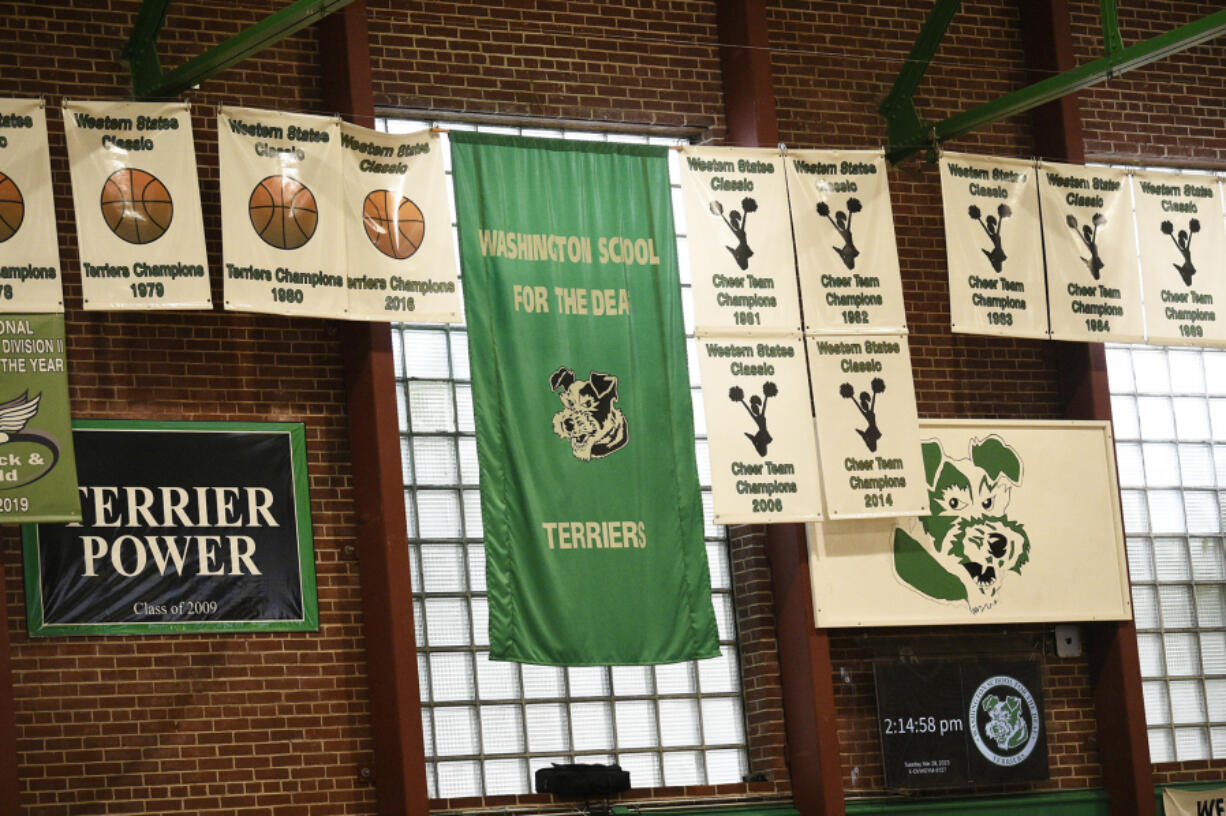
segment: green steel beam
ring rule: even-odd
[[[122,58],[128,62],[133,78],[134,88],[138,77],[146,77],[161,78],[162,72],[156,49],[157,38],[164,20],[170,0],[145,0],[140,8],[130,37],[121,54]]]
[[[1046,79],[968,111],[958,114],[931,126],[925,124],[907,129],[889,127],[890,145],[886,155],[895,164],[923,149],[986,126],[994,122],[1019,114],[1133,69],[1143,66],[1220,36],[1226,32],[1226,10],[1214,13],[1182,27],[1121,50],[1114,55],[1102,58]]]
[[[1103,35],[1105,53],[1109,58],[1118,55],[1124,48],[1122,39],[1119,29],[1116,4],[1115,0],[1100,0],[1101,12],[1101,24]]]
[[[961,0],[936,0],[915,42],[888,95],[879,107],[879,111],[886,120],[890,145],[901,143],[903,138],[912,139],[914,132],[925,132],[929,125],[919,115],[914,105],[914,94],[925,74],[941,42],[960,6]]]
[[[170,0],[145,0],[135,22],[132,35],[123,52],[124,57],[129,60],[135,97],[142,100],[172,98],[224,70],[258,53],[267,47],[349,4],[352,0],[296,0],[268,17],[171,71],[163,73],[156,55],[156,41]]]

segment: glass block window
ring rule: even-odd
[[[1153,763],[1226,758],[1226,560],[1222,508],[1226,500],[1226,350],[1137,346],[1109,346],[1107,350],[1115,439],[1151,756]]]
[[[748,769],[727,533],[712,522],[709,464],[694,342],[685,235],[677,234],[700,474],[713,598],[723,654],[712,660],[658,666],[559,668],[490,661],[480,492],[466,333],[463,325],[398,324],[393,329],[406,514],[408,523],[428,787],[431,799],[531,793],[535,769],[557,762],[617,763],[630,772],[633,787],[676,786],[740,782]],[[675,145],[678,140],[634,135],[388,120],[378,122],[382,130],[407,133],[428,126],[547,137]],[[680,162],[672,153],[674,217],[679,230],[685,227],[676,176]]]

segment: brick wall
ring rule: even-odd
[[[23,814],[193,813],[373,813],[374,791],[360,771],[371,763],[369,713],[357,566],[342,550],[353,537],[351,482],[341,362],[335,325],[324,321],[208,312],[142,314],[82,311],[76,240],[60,105],[63,98],[128,99],[130,83],[118,57],[140,2],[0,3],[0,75],[5,76],[6,96],[47,98],[56,209],[65,279],[69,372],[75,417],[305,422],[321,621],[320,633],[29,639],[26,634],[19,540],[13,528],[0,529],[13,665]],[[220,302],[220,224],[215,117],[219,103],[319,111],[317,36],[308,30],[208,84],[192,101],[214,301]],[[172,5],[162,40],[164,60],[172,67],[284,4],[243,1]]]
[[[324,321],[221,313],[82,313],[59,100],[125,98],[129,87],[118,58],[138,2],[59,0],[48,3],[0,2],[0,71],[12,96],[47,96],[69,324],[69,354],[74,413],[80,417],[306,421],[322,626],[319,634],[29,640],[25,633],[19,545],[13,530],[0,530],[14,668],[24,811],[38,814],[291,812],[373,813],[373,791],[360,772],[371,763],[357,568],[342,550],[354,535],[343,384],[335,326]],[[594,122],[598,127],[671,128],[717,144],[725,131],[713,4],[704,0],[577,2],[534,0],[402,3],[380,0],[368,9],[376,105],[407,111]],[[1053,344],[952,335],[949,326],[939,188],[935,167],[913,158],[890,174],[921,417],[1058,417],[1060,409]],[[781,139],[797,147],[864,147],[884,144],[884,124],[877,112],[931,3],[926,0],[786,0],[767,4]],[[1042,656],[1054,779],[1025,789],[1099,785],[1086,660],[1055,658],[1046,627],[838,631],[831,640],[845,784],[852,796],[882,791],[871,663],[908,653],[932,659],[981,652],[1003,657]],[[1089,153],[1178,156],[1214,163],[1224,147],[1220,125],[1222,51],[1205,47],[1082,95]],[[752,772],[767,772],[768,782],[668,794],[777,794],[788,791],[769,578],[761,532],[742,530],[732,542]],[[316,33],[308,29],[210,82],[192,98],[215,301],[220,301],[220,240],[214,115],[220,103],[321,113]],[[1026,82],[1015,0],[967,0],[917,96],[921,114],[934,120],[992,99]],[[258,20],[281,3],[211,0],[171,6],[160,49],[170,66]],[[1019,156],[1032,155],[1028,118],[1020,116],[958,141],[951,149]],[[1212,3],[1170,2],[1168,14],[1120,12],[1126,38],[1162,31],[1215,9]],[[1096,53],[1097,2],[1075,1],[1080,61]],[[1179,779],[1204,769],[1184,767],[1159,770]]]

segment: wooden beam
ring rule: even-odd
[[[411,589],[411,580],[403,490],[391,333],[388,323],[340,322],[339,326],[346,383],[355,508],[357,520],[356,547],[360,568],[371,716],[377,810],[381,816],[429,816]],[[320,23],[320,47],[325,107],[360,125],[373,126],[374,110],[365,2],[358,0]]]
[[[1156,811],[1147,735],[1135,624],[1130,621],[1087,624],[1090,669],[1095,705],[1099,755],[1111,816],[1154,816]],[[1066,417],[1072,419],[1111,420],[1111,406],[1103,344],[1059,343],[1058,347],[1061,385]],[[1067,0],[1018,0],[1026,46],[1027,66],[1035,77],[1065,71],[1074,65],[1074,51]],[[1081,164],[1085,161],[1084,140],[1076,94],[1071,94],[1033,110],[1036,152],[1043,157]]]

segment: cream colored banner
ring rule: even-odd
[[[1142,342],[1144,335],[1140,271],[1136,250],[1136,233],[1132,211],[1131,188],[1126,170],[1051,163],[1040,163],[1039,170],[1052,339],[1091,342]]]
[[[681,183],[691,270],[696,327],[741,334],[794,332],[802,330],[788,202],[782,156],[777,149],[686,147],[681,149]]]
[[[928,515],[919,518],[832,523],[810,526],[810,564],[817,627],[829,627],[1118,620],[1132,617],[1114,455],[1109,422],[1010,422],[997,420],[925,421],[921,423]]]
[[[885,159],[880,151],[789,151],[785,160],[796,246],[805,331],[818,333],[885,332],[899,333],[907,328]]]
[[[218,116],[221,188],[225,308],[277,314],[348,318],[348,298],[339,119],[224,106]]]
[[[743,335],[703,336],[697,340],[710,455],[715,523],[723,524],[796,522],[822,519],[817,450],[811,407],[803,337],[798,332],[790,337],[748,338]]]
[[[1182,790],[1167,787],[1162,789],[1163,809],[1165,816],[1223,816],[1226,812],[1226,787],[1219,787],[1214,789]]]
[[[189,106],[180,102],[154,103],[64,101],[63,110],[79,245],[83,303],[85,310],[208,309],[212,305]]]
[[[1226,228],[1223,224],[1223,204],[1218,180],[1214,176],[1136,171],[1132,180],[1144,286],[1145,316],[1148,342],[1161,345],[1226,345],[1226,317],[1221,310],[1226,304]]]
[[[53,199],[45,111],[43,100],[0,99],[0,312],[19,313],[52,313],[64,311],[59,250]]]
[[[905,334],[872,336],[834,335],[809,337],[809,357],[826,515],[830,519],[917,514],[926,512],[916,406],[908,342]]]
[[[455,322],[461,321],[457,263],[453,242],[440,135],[427,130],[407,135],[389,135],[342,122],[341,140],[344,156],[344,204],[348,258],[349,319],[384,321]]]
[[[1035,168],[1032,162],[945,152],[940,161],[950,297],[951,324],[954,332],[1041,338],[1048,337],[1047,309]]]

